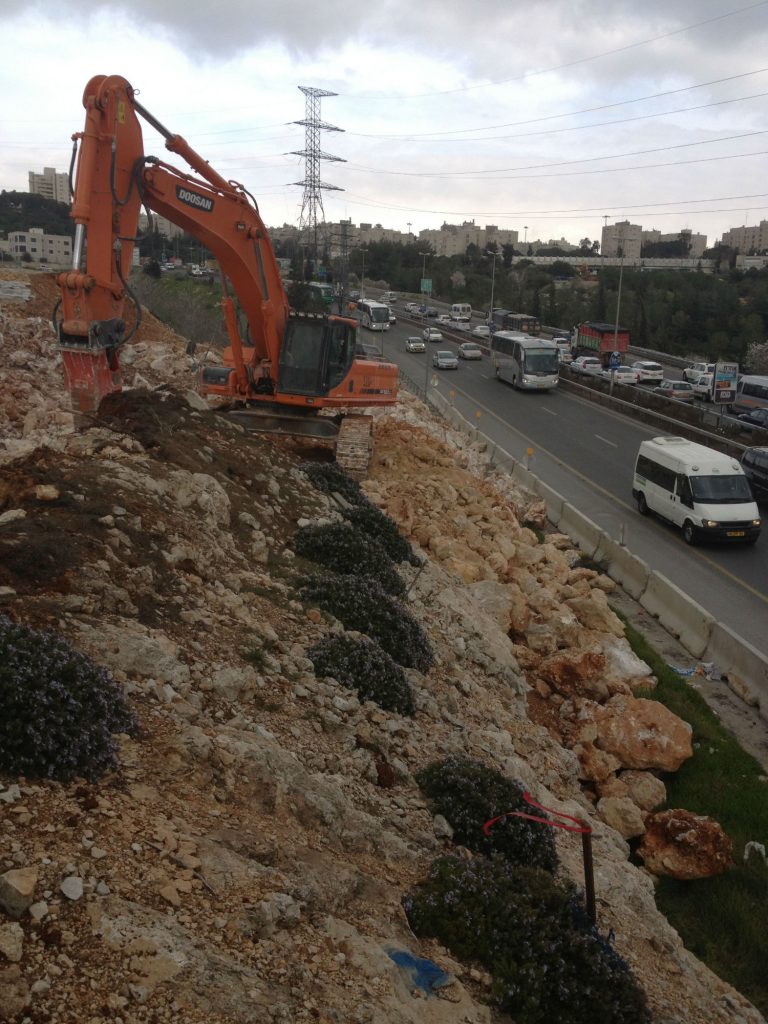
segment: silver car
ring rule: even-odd
[[[458,357],[463,359],[472,360],[478,360],[482,358],[482,351],[479,345],[473,342],[463,342],[458,347]]]
[[[459,363],[457,357],[450,351],[438,351],[433,354],[432,362],[433,366],[439,369],[458,369]]]

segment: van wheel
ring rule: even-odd
[[[641,492],[638,493],[636,501],[638,510],[641,515],[646,516],[649,514],[649,510],[647,504],[644,494]]]
[[[686,520],[682,529],[683,537],[686,543],[693,546],[696,542],[696,536],[693,524],[688,520]]]

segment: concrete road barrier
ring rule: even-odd
[[[675,585],[657,572],[652,571],[649,576],[647,587],[638,602],[684,645],[694,657],[701,658],[709,643],[715,623],[714,617]]]
[[[568,534],[586,556],[592,558],[596,551],[602,536],[603,532],[594,522],[569,503],[564,501],[560,521],[558,525],[561,531]]]
[[[607,575],[622,586],[625,591],[636,600],[640,598],[647,588],[650,575],[650,569],[644,561],[631,553],[628,549],[612,539],[607,534],[603,534],[593,557],[596,562],[606,565]]]
[[[768,719],[768,658],[729,628],[717,622],[714,625],[702,660],[713,662],[717,670],[727,675],[732,688],[744,699],[758,706],[762,716]]]
[[[563,513],[565,501],[559,493],[539,479],[534,477],[534,490],[537,495],[544,499],[547,509],[548,518],[551,523],[559,528]]]

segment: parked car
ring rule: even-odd
[[[406,337],[405,348],[407,352],[416,353],[422,353],[426,351],[426,347],[423,339],[416,336]]]
[[[714,373],[716,364],[703,362],[695,362],[689,366],[682,370],[682,379],[692,384],[695,383],[700,375],[706,373]]]
[[[482,359],[482,351],[478,344],[474,342],[464,342],[458,345],[458,357],[463,359],[474,360]]]
[[[705,374],[700,374],[696,380],[692,385],[695,397],[707,401],[712,401],[713,379],[713,374],[707,373]]]
[[[638,374],[638,383],[662,382],[664,378],[664,371],[662,366],[656,362],[645,360],[639,360],[631,364]]]
[[[490,329],[488,325],[477,325],[473,327],[471,332],[473,336],[478,337],[484,338],[486,339],[490,337]]]
[[[756,408],[750,412],[741,414],[737,418],[742,429],[752,430],[761,429],[768,430],[768,408]]]
[[[422,335],[423,340],[429,342],[438,342],[443,340],[443,334],[436,328],[428,327],[423,330]]]
[[[754,496],[757,501],[762,502],[768,501],[768,447],[750,447],[744,453],[741,460],[741,465],[748,480]]]
[[[681,380],[664,380],[660,385],[653,389],[653,393],[661,395],[665,397],[682,401],[693,402],[694,398],[693,386],[690,382]]]
[[[459,363],[457,357],[450,351],[438,351],[433,354],[432,361],[433,366],[439,369],[458,369]]]
[[[613,369],[602,369],[599,374],[607,380],[611,380],[612,375],[615,383],[635,385],[639,379],[637,372],[633,367],[623,365]]]
[[[602,363],[597,357],[579,356],[570,364],[571,371],[577,374],[586,375],[599,374],[602,370]]]

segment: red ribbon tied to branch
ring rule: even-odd
[[[591,834],[593,829],[578,818],[545,807],[532,798],[532,796],[526,791],[523,795],[524,801],[529,805],[556,817],[566,819],[574,824],[570,825],[558,821],[554,821],[522,811],[506,812],[487,821],[483,826],[484,835],[489,836],[491,827],[501,819],[511,816],[515,816],[549,825],[570,832],[584,834]]]

